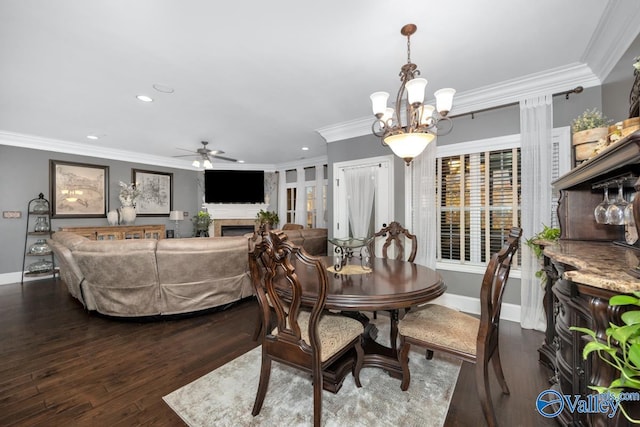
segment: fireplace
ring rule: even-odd
[[[243,236],[249,233],[253,233],[255,229],[254,225],[221,225],[221,236]]]
[[[243,230],[229,230],[229,233],[235,233],[243,235],[254,231],[256,216],[260,209],[267,209],[269,205],[263,204],[205,204],[203,206],[211,216],[213,221],[210,227],[210,235],[217,237],[225,235],[229,236],[228,232],[222,233],[222,228],[227,226],[232,227],[243,227]]]

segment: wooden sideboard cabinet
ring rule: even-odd
[[[546,312],[547,328],[542,346],[538,349],[540,362],[551,369],[552,388],[564,395],[585,397],[596,392],[589,389],[589,385],[606,386],[620,376],[618,372],[593,353],[586,361],[582,355],[587,339],[583,334],[569,330],[571,326],[585,327],[595,331],[599,339],[606,339],[605,331],[610,323],[621,324],[620,315],[629,308],[609,306],[608,301],[611,296],[640,290],[640,280],[627,273],[640,264],[640,245],[626,247],[612,243],[624,241],[624,226],[614,226],[595,223],[594,209],[603,199],[602,189],[593,189],[594,185],[621,176],[640,177],[640,132],[635,132],[581,165],[552,183],[554,190],[560,192],[558,215],[561,232],[560,242],[544,242],[544,269],[548,278],[545,288],[544,307]],[[630,425],[620,413],[612,420],[604,414],[590,414],[573,412],[566,406],[556,419],[563,426],[623,426]],[[632,402],[633,410],[640,409],[640,402]],[[625,193],[635,191],[628,184]]]
[[[110,226],[98,227],[94,226],[76,227],[60,227],[58,231],[70,231],[86,237],[92,240],[113,240],[136,239],[163,239],[165,236],[165,225],[132,225],[130,226]]]

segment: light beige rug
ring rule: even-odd
[[[308,426],[313,424],[313,409],[312,386],[309,376],[295,369],[273,362],[269,386],[261,412],[255,418],[251,414],[259,378],[261,351],[260,346],[162,398],[190,427],[219,426]],[[442,426],[444,422],[460,368],[460,362],[436,354],[432,360],[426,360],[424,350],[417,352],[412,351],[410,357],[411,383],[407,392],[400,391],[400,381],[391,377],[384,371],[378,368],[364,368],[361,372],[362,388],[357,388],[351,375],[347,376],[338,394],[323,392],[322,423],[326,426]],[[381,325],[379,337],[383,340],[388,328]],[[376,322],[388,322],[388,318],[379,318]]]

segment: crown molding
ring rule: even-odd
[[[529,97],[566,91],[579,86],[586,88],[601,85],[601,81],[586,64],[575,63],[569,65],[528,75],[520,78],[506,81],[458,94],[455,99],[455,104],[450,115],[457,115],[516,102]],[[371,127],[374,117],[366,117],[315,129],[328,143],[372,134]],[[435,100],[430,100],[426,103],[435,103]]]
[[[129,151],[108,148],[36,136],[16,133],[0,130],[0,145],[4,145],[54,152],[121,161],[193,171],[204,170],[203,168],[194,168],[189,160],[179,159]],[[231,163],[223,166],[214,164],[214,169],[242,170],[264,170],[268,172],[278,170],[275,164],[249,164]]]
[[[640,20],[640,3],[636,0],[609,0],[602,16],[582,57],[581,62],[589,64],[594,73],[601,81],[605,80],[640,32],[640,28],[637,24]]]

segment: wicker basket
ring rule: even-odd
[[[595,154],[595,149],[601,139],[606,140],[608,135],[608,127],[599,127],[574,133],[572,138],[575,154],[575,160],[578,162],[591,158]]]

